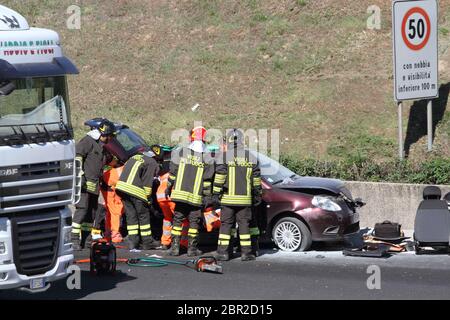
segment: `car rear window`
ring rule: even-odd
[[[148,146],[142,138],[138,135],[126,127],[125,129],[121,129],[117,132],[116,137],[117,141],[120,143],[127,153],[133,150],[136,150],[143,147],[147,150]]]

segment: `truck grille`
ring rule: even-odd
[[[58,161],[21,165],[13,167],[4,167],[0,168],[0,213],[17,212],[53,206],[53,207],[68,205],[72,200],[74,177],[74,171],[73,160]]]
[[[56,162],[52,162],[32,164],[28,164],[20,166],[19,173],[22,177],[31,178],[38,178],[43,176],[47,177],[56,176],[59,174],[60,170],[60,163],[61,162],[57,161]]]
[[[18,273],[29,276],[31,275],[42,274],[53,268],[55,264],[59,247],[60,221],[58,212],[47,214],[39,213],[39,219],[33,219],[33,215],[20,216],[12,219],[13,245],[14,260]]]

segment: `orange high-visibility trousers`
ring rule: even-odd
[[[206,208],[206,209],[203,213],[205,221],[205,225],[208,232],[211,232],[216,229],[220,229],[220,224],[221,226],[220,219],[220,213],[221,213],[220,209],[213,211],[212,208]]]
[[[117,168],[110,168],[104,171],[103,178],[104,182],[108,185],[108,190],[102,190],[102,194],[104,198],[105,202],[106,213],[105,226],[106,232],[113,235],[118,235],[120,230],[121,217],[124,212],[124,208],[121,197],[115,192],[115,187],[122,171],[124,167],[119,167]]]
[[[175,203],[169,199],[166,199],[165,195],[165,191],[167,187],[169,173],[159,176],[160,184],[157,190],[156,195],[158,203],[162,211],[164,217],[163,220],[163,233],[161,239],[161,244],[163,245],[170,246],[172,239],[171,233],[173,221],[173,216],[175,208]],[[183,222],[182,227],[183,227],[182,232],[181,240],[180,242],[181,246],[188,247],[188,237],[189,223],[187,219]]]

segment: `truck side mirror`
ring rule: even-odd
[[[16,88],[16,87],[13,82],[7,81],[9,82],[4,82],[0,84],[0,96],[6,96],[13,92]]]

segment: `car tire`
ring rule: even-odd
[[[305,251],[311,248],[312,242],[312,237],[311,233],[309,229],[300,219],[292,217],[284,217],[277,222],[272,230],[272,238],[275,243],[280,250],[285,251]]]

